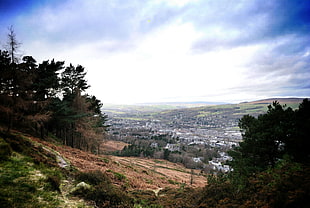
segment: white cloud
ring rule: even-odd
[[[99,66],[103,69],[101,77],[106,81],[104,83],[111,87],[111,91],[109,95],[105,94],[107,99],[119,102],[133,100],[129,102],[163,101],[172,97],[180,99],[193,99],[209,93],[214,94],[218,93],[223,90],[229,88],[242,84],[247,69],[243,67],[250,56],[257,50],[257,46],[238,48],[202,54],[194,54],[190,51],[192,42],[199,35],[190,24],[175,24],[154,32],[152,36],[146,36],[140,43],[137,48],[128,53],[106,54],[98,61],[93,62],[91,68],[96,69],[95,65]],[[92,83],[102,83],[98,78],[100,73],[94,71],[89,71],[89,78]]]
[[[169,6],[173,6],[182,7],[186,5],[186,4],[193,3],[197,2],[199,0],[155,0],[156,3],[164,3],[168,5]]]
[[[293,95],[296,88],[301,92],[300,86],[307,87],[306,80],[310,78],[308,72],[310,60],[309,50],[306,46],[310,39],[294,31],[282,34],[280,29],[284,22],[278,25],[279,20],[275,16],[276,4],[272,2],[265,5],[255,2],[242,1],[238,3],[227,1],[158,0],[148,1],[107,1],[97,0],[93,1],[71,0],[52,6],[48,4],[38,10],[22,14],[17,18],[18,28],[26,38],[23,46],[27,52],[39,61],[54,58],[67,63],[80,64],[84,66],[88,72],[87,78],[91,87],[90,91],[104,102],[116,102],[122,103],[188,100],[232,101],[261,98],[284,94]]]

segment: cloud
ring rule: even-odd
[[[206,36],[193,44],[193,49],[202,52],[212,50],[222,49],[266,42],[278,37],[292,34],[305,35],[310,31],[310,5],[304,1],[270,1],[262,3],[261,1],[237,1],[239,2],[222,0],[212,4],[205,2],[204,4],[198,5],[201,11],[197,12],[198,8],[193,8],[191,13],[189,15],[190,20],[194,20],[198,30],[203,30]]]
[[[88,42],[95,39],[120,40],[131,39],[153,31],[153,29],[169,23],[180,13],[180,9],[171,7],[167,7],[162,3],[154,1],[111,1],[107,0],[101,1],[97,0],[91,1],[76,0],[74,1],[68,1],[60,2],[56,5],[51,5],[47,4],[31,12],[20,16],[17,23],[22,27],[30,27],[36,30],[38,38],[44,39],[47,36],[52,37],[55,43],[63,43],[74,44],[75,41]]]
[[[141,0],[121,1],[98,0],[88,1],[80,0],[46,1],[31,1],[23,12],[15,12],[7,14],[5,23],[13,22],[18,36],[24,44],[23,48],[40,61],[48,59],[64,60],[68,63],[81,64],[88,70],[87,79],[92,86],[91,92],[106,102],[156,102],[161,100],[170,101],[177,99],[181,101],[196,100],[234,101],[247,99],[264,98],[269,96],[308,95],[309,85],[310,42],[309,31],[309,5],[305,1],[273,0],[267,2],[242,0],[238,1],[222,0],[213,1],[197,0]]]

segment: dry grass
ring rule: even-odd
[[[130,145],[124,142],[118,141],[105,141],[101,146],[101,151],[105,153],[110,153],[115,151],[119,151],[123,149],[124,147]]]
[[[88,171],[99,170],[105,172],[110,176],[113,183],[128,190],[135,190],[139,189],[146,190],[150,189],[155,190],[159,188],[178,188],[186,186],[197,187],[202,187],[206,185],[207,181],[205,176],[200,174],[198,170],[194,171],[192,186],[190,183],[191,179],[191,170],[186,168],[182,164],[177,164],[164,160],[159,160],[143,158],[110,156],[104,155],[96,155],[65,146],[59,146],[46,142],[40,140],[36,138],[30,138],[58,152],[72,164],[75,167],[81,171],[88,172]],[[123,180],[118,179],[117,174],[121,174],[125,176]]]

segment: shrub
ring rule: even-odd
[[[11,156],[12,152],[11,146],[1,138],[0,139],[0,160],[6,160]]]
[[[60,189],[60,185],[61,181],[60,177],[56,176],[52,175],[54,176],[48,176],[47,181],[49,185],[50,183],[50,188],[52,191],[56,191],[60,192],[61,191]]]
[[[133,207],[133,201],[127,194],[120,190],[116,188],[111,184],[100,184],[90,191],[86,193],[85,199],[95,201],[95,202],[98,207],[116,207],[120,208],[124,207],[128,208]]]
[[[83,181],[88,183],[92,185],[98,185],[104,182],[109,184],[110,182],[111,184],[110,180],[105,174],[98,170],[94,170],[96,171],[85,172],[81,172],[77,174],[76,179],[79,181]]]
[[[122,174],[117,172],[113,172],[115,177],[119,180],[121,181],[126,179],[126,176]]]
[[[75,176],[78,181],[82,181],[92,185],[92,187],[86,191],[73,192],[73,194],[95,202],[97,207],[119,207],[117,208],[126,207],[133,207],[133,200],[124,192],[118,188],[112,185],[110,180],[107,175],[97,169],[96,171],[84,172],[79,173]],[[120,173],[112,172],[120,180],[122,180],[127,177]]]

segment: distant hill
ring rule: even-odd
[[[201,102],[183,103],[183,105],[180,103],[161,104],[157,104],[123,105],[104,105],[102,109],[107,114],[112,118],[139,120],[157,119],[163,121],[170,122],[172,118],[174,118],[180,114],[183,114],[183,120],[189,120],[195,118],[199,118],[207,116],[214,116],[214,119],[218,119],[222,117],[226,120],[233,119],[231,120],[236,120],[240,119],[244,115],[249,114],[255,116],[266,113],[268,109],[268,105],[272,104],[274,101],[278,101],[282,105],[286,104],[287,107],[291,107],[293,109],[297,109],[304,98],[269,98],[267,99],[260,100],[238,103],[240,104],[219,104],[207,102]]]
[[[164,105],[181,106],[186,106],[184,107],[188,106],[203,105],[215,105],[230,104],[227,102],[220,102],[204,101],[190,101],[186,102],[165,102],[149,103],[141,103],[136,105]]]
[[[265,99],[254,101],[247,102],[243,102],[241,103],[254,104],[271,104],[275,101],[277,101],[281,104],[283,105],[284,104],[289,104],[300,103],[306,98],[267,98],[269,99]]]

